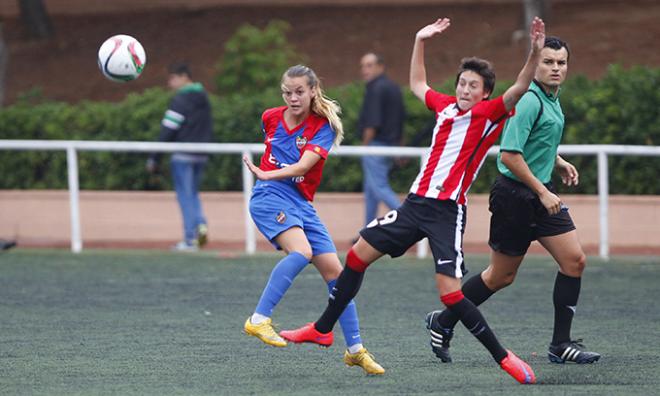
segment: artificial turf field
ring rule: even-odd
[[[594,365],[551,365],[544,354],[551,334],[553,312],[551,298],[556,266],[546,257],[527,257],[515,284],[482,305],[482,311],[504,345],[529,362],[536,371],[538,385],[520,386],[499,368],[475,339],[462,327],[457,330],[452,346],[454,364],[443,364],[431,353],[423,320],[426,312],[441,307],[434,288],[432,260],[382,259],[369,269],[357,300],[364,343],[387,371],[383,377],[366,377],[359,368],[342,365],[343,339],[337,327],[335,343],[329,350],[310,345],[292,345],[278,350],[242,333],[243,322],[253,310],[277,255],[228,259],[209,253],[183,255],[160,252],[87,251],[77,256],[64,251],[20,249],[0,254],[0,394],[58,394],[63,395],[126,394],[217,394],[318,395],[449,394],[564,395],[594,394],[603,395],[660,394],[660,258],[615,258],[607,262],[592,258],[588,264],[572,335],[604,356]],[[276,311],[273,319],[283,328],[291,328],[316,319],[326,304],[327,289],[311,265],[298,277]],[[487,256],[468,256],[468,267],[473,275],[486,266]]]

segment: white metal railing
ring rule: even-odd
[[[70,201],[71,239],[71,250],[76,253],[83,250],[79,210],[79,195],[77,151],[124,152],[190,152],[216,154],[241,154],[252,158],[252,154],[264,152],[264,144],[222,143],[173,143],[151,142],[109,141],[20,140],[0,140],[0,150],[49,151],[65,151],[67,155],[68,181]],[[608,198],[608,155],[660,156],[660,146],[596,145],[563,145],[559,147],[559,154],[578,155],[596,155],[598,168],[599,224],[599,255],[605,259],[609,257]],[[333,155],[344,156],[385,155],[401,157],[422,157],[426,151],[426,147],[342,146],[333,151]],[[252,173],[239,162],[242,172],[245,225],[246,229],[245,244],[246,253],[251,254],[256,251],[256,233],[249,214],[249,199],[254,180]],[[417,257],[426,257],[428,248],[426,243],[419,243]],[[500,147],[494,146],[489,150],[488,155],[496,155]]]

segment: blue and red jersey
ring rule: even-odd
[[[327,119],[312,113],[299,125],[292,129],[287,126],[283,116],[286,106],[282,106],[266,110],[262,116],[262,128],[264,135],[266,147],[259,166],[261,170],[268,171],[279,169],[298,162],[305,151],[310,150],[322,157],[305,175],[293,178],[264,182],[258,180],[257,185],[266,183],[295,198],[303,197],[306,201],[312,201],[321,180],[324,163],[335,139],[335,134]]]

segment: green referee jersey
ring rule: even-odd
[[[564,122],[564,115],[562,111],[558,95],[547,94],[535,80],[530,86],[529,90],[534,91],[537,95],[531,92],[525,93],[516,106],[515,115],[508,120],[503,131],[497,163],[498,169],[502,174],[512,179],[520,181],[501,161],[501,151],[508,151],[521,153],[534,176],[544,184],[550,182],[556,159],[557,151],[563,132]],[[541,101],[543,108],[541,114]]]

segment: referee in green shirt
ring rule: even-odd
[[[569,55],[568,44],[555,37],[547,37],[533,81],[528,91],[517,104],[515,117],[510,118],[503,132],[497,164],[501,174],[492,186],[489,200],[491,215],[489,244],[492,250],[490,265],[484,272],[469,279],[462,287],[464,295],[476,305],[480,305],[496,292],[512,283],[532,241],[537,240],[553,257],[559,265],[553,292],[555,315],[553,337],[548,350],[548,359],[554,363],[593,363],[601,357],[598,353],[586,351],[580,340],[571,340],[570,331],[578,300],[586,257],[579,242],[575,226],[568,212],[568,207],[562,203],[551,182],[552,170],[558,171],[564,184],[570,186],[578,184],[578,173],[575,167],[557,154],[564,126],[564,117],[559,100],[560,86],[566,77]],[[430,312],[426,320],[436,320],[443,329],[442,345],[432,345],[435,353],[449,361],[449,344],[457,318],[446,310]]]

